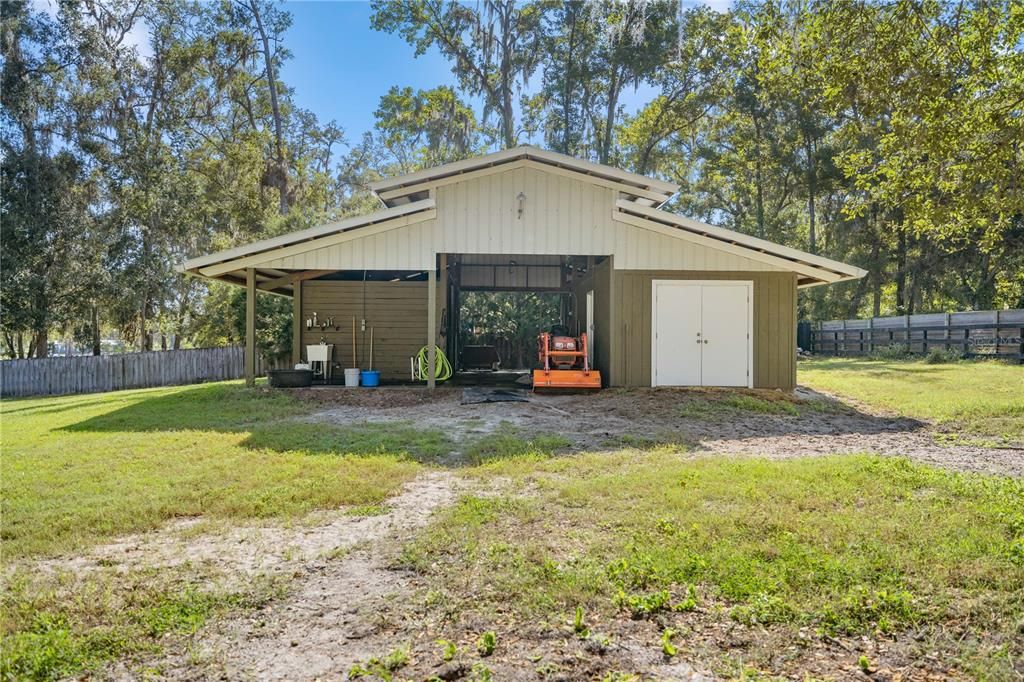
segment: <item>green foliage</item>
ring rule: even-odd
[[[660,641],[661,641],[661,649],[664,656],[668,658],[675,657],[678,653],[678,649],[672,642],[677,632],[671,628],[665,628],[662,633]]]
[[[166,635],[191,636],[213,615],[231,608],[260,606],[271,595],[271,585],[256,580],[247,592],[212,592],[176,584],[170,577],[134,572],[124,573],[113,572],[96,577],[87,577],[79,586],[80,598],[68,599],[58,577],[53,585],[38,581],[39,577],[12,573],[3,598],[3,639],[0,645],[0,676],[4,679],[61,679],[79,675],[84,671],[98,672],[103,664],[123,656],[159,650],[159,643]]]
[[[460,346],[483,344],[497,345],[503,369],[533,368],[536,364],[537,337],[540,332],[549,330],[551,326],[560,322],[559,295],[539,293],[477,292],[467,292],[462,295]]]
[[[464,453],[467,460],[475,464],[480,464],[490,461],[513,458],[528,457],[546,457],[558,450],[567,448],[571,443],[565,437],[555,434],[540,434],[524,435],[518,428],[507,422],[503,422],[492,433],[481,437],[467,446]]]
[[[435,641],[442,649],[441,657],[444,662],[452,661],[457,654],[458,650],[456,644],[450,640],[440,639]]]
[[[485,631],[480,636],[477,642],[477,650],[480,655],[486,657],[492,655],[497,645],[497,637],[495,631]]]
[[[911,357],[910,348],[907,344],[894,343],[877,349],[874,353],[874,357],[880,360],[902,360]]]

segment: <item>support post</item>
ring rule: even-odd
[[[298,279],[293,282],[293,307],[292,311],[293,317],[292,344],[292,360],[293,366],[301,362],[302,348],[302,331],[304,327],[304,321],[302,317],[302,280]]]
[[[255,386],[255,349],[256,345],[255,334],[256,281],[254,268],[246,268],[246,315],[245,320],[246,324],[245,345],[245,377],[246,385],[250,387]]]
[[[428,389],[434,389],[436,385],[436,311],[437,304],[436,279],[436,262],[428,271],[428,323],[427,346],[427,383]]]

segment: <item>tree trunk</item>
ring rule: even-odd
[[[45,328],[40,330],[36,330],[34,343],[35,357],[38,358],[44,358],[48,357],[48,332]]]
[[[815,255],[817,251],[815,203],[816,195],[816,169],[814,161],[814,156],[813,141],[805,137],[805,151],[807,158],[808,209],[809,225],[809,252]]]
[[[289,209],[288,190],[288,168],[285,161],[284,138],[282,119],[278,97],[275,67],[269,41],[256,0],[250,0],[249,7],[253,15],[262,45],[264,56],[275,134],[275,146],[276,156],[273,176],[279,190],[279,213],[283,215],[287,214]]]
[[[758,234],[759,238],[765,238],[764,192],[763,187],[762,157],[761,142],[761,128],[759,119],[755,111],[753,118],[755,133],[755,174],[756,196],[756,215]]]
[[[599,162],[606,165],[609,163],[612,137],[612,133],[615,123],[615,117],[620,87],[620,76],[618,68],[613,68],[609,85],[607,106],[605,116],[604,130],[601,137],[601,147],[599,153]]]
[[[100,356],[102,351],[101,342],[101,333],[99,321],[98,306],[93,305],[91,311],[91,323],[92,345],[92,356]]]
[[[907,309],[908,308],[906,295],[907,275],[906,269],[907,265],[907,239],[902,221],[896,225],[897,233],[896,267],[895,280],[896,289],[895,293],[896,299],[896,311],[897,315],[901,315],[908,314]]]

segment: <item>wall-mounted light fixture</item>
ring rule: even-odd
[[[524,210],[524,206],[526,197],[525,193],[521,192],[517,195],[518,209],[518,218],[522,220]]]

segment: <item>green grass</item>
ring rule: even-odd
[[[799,362],[798,381],[803,385],[843,396],[908,417],[926,420],[971,434],[1000,438],[1007,441],[1024,442],[1024,366],[988,361],[964,361],[946,364],[928,364],[922,361],[822,358]]]
[[[5,559],[77,551],[103,538],[156,528],[170,519],[200,515],[215,518],[294,517],[318,508],[379,504],[420,471],[416,458],[429,459],[448,450],[447,439],[438,431],[402,426],[364,424],[344,428],[293,420],[308,412],[308,407],[283,394],[261,389],[248,390],[235,382],[197,386],[3,402],[0,409],[2,421],[3,539]]]
[[[556,434],[534,434],[527,436],[509,422],[502,422],[494,432],[476,439],[465,448],[464,454],[467,461],[476,464],[497,460],[525,456],[545,457],[554,454],[558,450],[568,448],[572,443],[564,437]]]
[[[974,630],[951,648],[964,664],[1006,671],[1024,651],[1017,629],[1024,616],[1024,481],[958,474],[904,461],[863,455],[783,461],[716,459],[685,460],[674,449],[543,459],[531,457],[493,462],[481,468],[478,475],[510,477],[539,492],[537,497],[466,497],[402,553],[402,564],[433,576],[451,595],[472,595],[461,607],[479,614],[512,612],[522,623],[563,621],[578,607],[610,617],[639,618],[703,609],[745,625],[808,626],[829,634],[865,634],[969,622]]]
[[[213,616],[230,609],[254,609],[265,603],[280,591],[274,582],[261,579],[249,581],[245,590],[231,592],[196,588],[197,575],[185,579],[173,572],[149,570],[123,574],[113,570],[77,583],[73,576],[63,574],[56,581],[18,573],[8,579],[3,597],[2,642],[0,650],[0,679],[60,679],[99,669],[106,661],[158,650],[162,638],[191,636]]]

